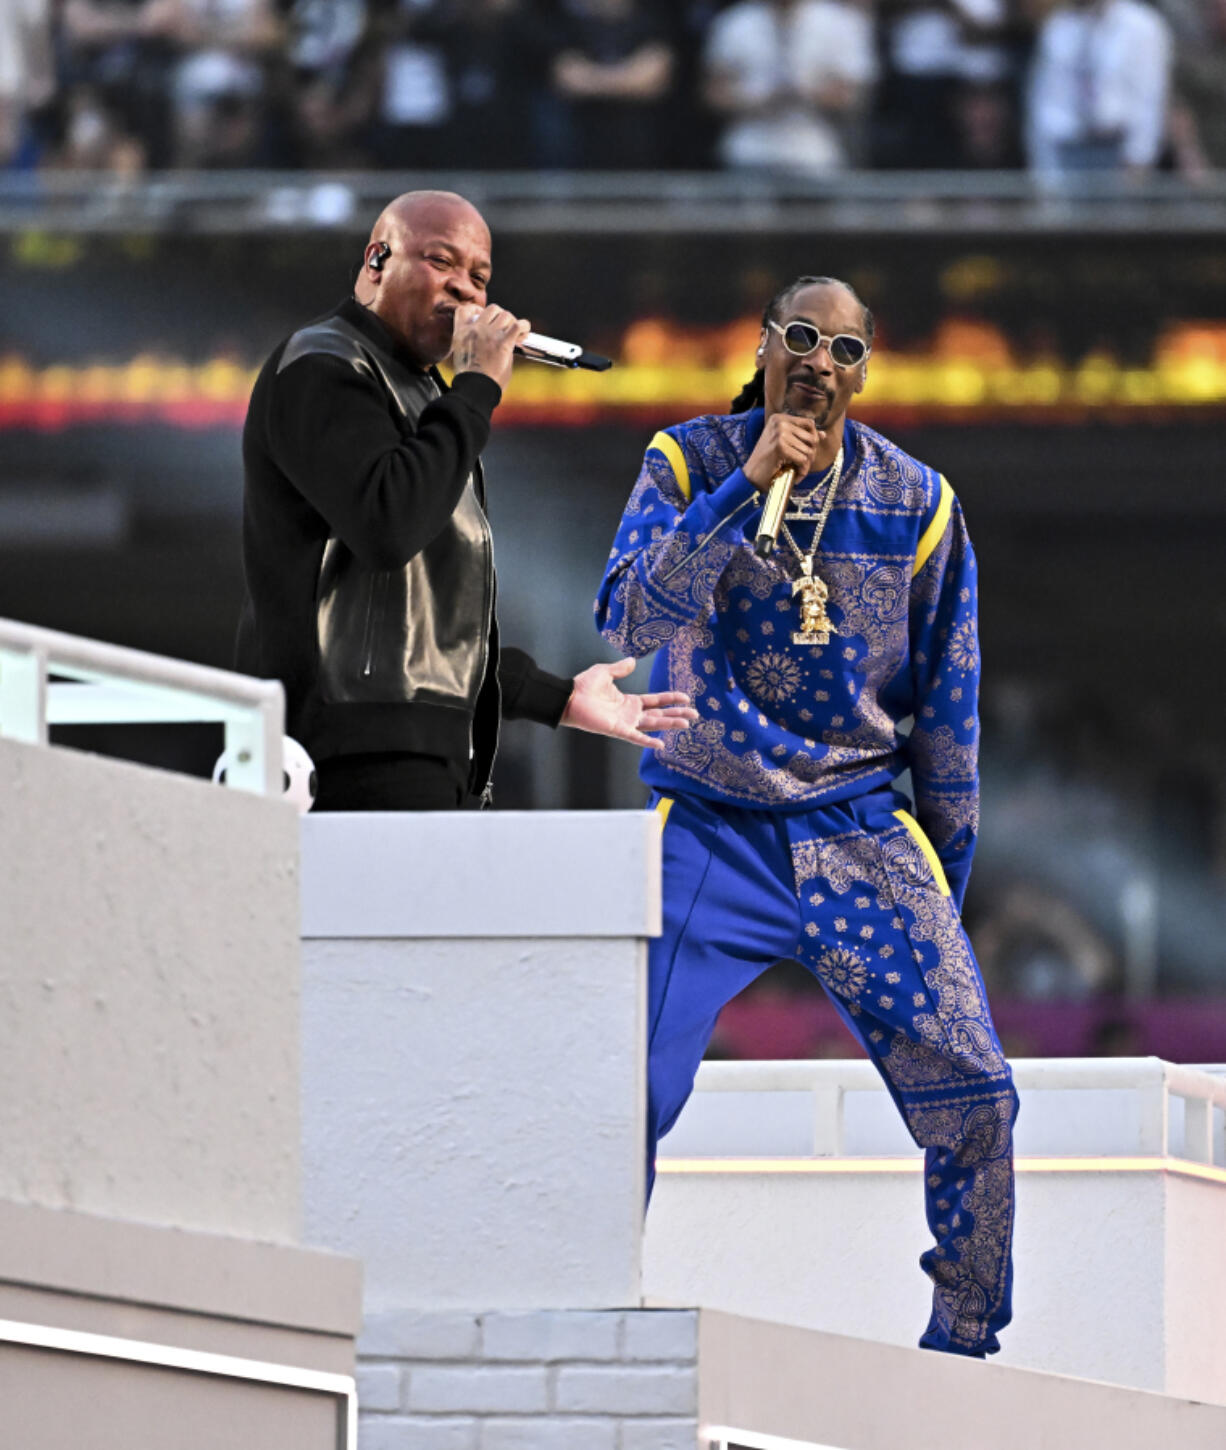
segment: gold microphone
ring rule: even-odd
[[[795,467],[785,466],[776,472],[771,480],[766,501],[762,510],[755,542],[755,554],[761,558],[766,558],[774,549],[790,497],[796,474]]]

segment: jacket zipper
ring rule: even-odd
[[[481,466],[478,460],[471,482],[473,494],[485,523],[486,546],[485,550],[483,612],[484,628],[480,667],[477,676],[479,682],[483,682],[488,667],[490,630],[492,622],[493,541],[483,501],[478,494],[476,484],[476,469]],[[492,772],[498,744],[500,718],[496,718],[494,724],[494,739],[489,762],[489,774],[483,788],[481,799],[483,808],[492,804]],[[476,703],[480,696],[480,683],[468,724],[470,772],[475,759],[475,723]]]
[[[363,646],[364,660],[362,673],[364,678],[369,678],[373,672],[375,641],[374,623],[375,619],[375,592],[382,575],[372,575],[370,579]]]

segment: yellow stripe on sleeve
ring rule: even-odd
[[[892,814],[904,825],[913,838],[928,862],[938,887],[942,895],[949,896],[951,893],[943,867],[935,850],[919,823],[907,811],[899,810]]]
[[[686,462],[680,446],[671,435],[663,431],[659,431],[654,436],[648,446],[648,451],[654,449],[662,454],[669,463],[682,494],[688,504],[692,496],[692,487]]]
[[[949,521],[953,499],[953,491],[945,477],[940,475],[940,497],[934,517],[922,536],[918,545],[912,572],[913,579],[919,574],[943,536]]]
[[[674,803],[673,798],[666,796],[661,796],[655,807],[655,812],[660,816],[661,830],[666,823],[670,812]]]

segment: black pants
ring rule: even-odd
[[[434,756],[400,753],[382,753],[333,757],[318,764],[315,811],[432,811],[461,809],[468,803],[467,770],[458,763]]]

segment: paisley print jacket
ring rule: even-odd
[[[701,718],[689,731],[667,736],[661,752],[645,752],[642,779],[661,792],[687,792],[746,807],[790,811],[847,799],[891,781],[910,768],[917,817],[934,844],[959,905],[969,871],[978,821],[978,648],[975,561],[960,506],[946,479],[873,430],[849,419],[845,424],[843,473],[814,564],[829,590],[828,612],[836,630],[825,647],[794,642],[800,610],[791,593],[799,564],[783,536],[771,558],[758,560],[752,542],[762,499],[741,469],[765,425],[761,408],[744,414],[703,416],[659,432],[651,441],[618,531],[596,605],[597,624],[604,637],[630,656],[656,653],[651,688],[690,692]],[[819,475],[798,485],[792,510],[816,514],[823,500]],[[786,525],[801,551],[811,546],[814,524],[794,517]]]

